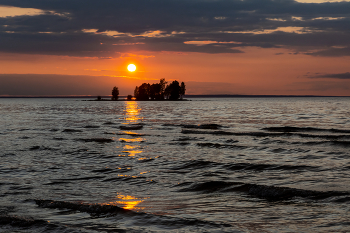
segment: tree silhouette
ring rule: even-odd
[[[143,83],[140,87],[136,86],[134,92],[134,97],[138,100],[164,100],[164,96],[165,97],[170,100],[177,100],[180,98],[182,99],[183,95],[184,95],[186,90],[185,83],[183,82],[181,83],[181,87],[177,80],[173,81],[173,82],[166,86],[167,82],[166,83],[165,79],[160,79],[160,83],[155,83],[151,85],[148,83]]]
[[[112,98],[110,98],[114,101],[118,100],[119,96],[119,91],[118,87],[115,86],[112,90]]]
[[[127,98],[128,101],[132,100],[132,95],[128,95]]]
[[[151,100],[161,100],[162,94],[161,89],[161,85],[158,83],[154,84],[153,83],[150,87],[150,94]]]
[[[134,93],[134,97],[135,95],[136,100],[149,100],[149,99],[151,92],[151,85],[148,83],[143,83],[140,87],[136,87]]]
[[[138,98],[138,94],[139,96],[138,91],[139,93],[139,88],[140,87],[136,86],[134,92],[134,96],[137,100]]]
[[[166,82],[164,78],[162,79],[160,79],[160,83],[159,83],[161,87],[160,93],[161,93],[160,99],[163,100],[164,98],[164,94],[167,82]]]
[[[166,87],[165,91],[165,95],[167,96],[169,100],[178,100],[180,96],[180,86],[178,81],[176,80],[174,81]]]
[[[180,89],[180,98],[182,99],[185,94],[186,88],[185,83],[183,82],[181,82]]]

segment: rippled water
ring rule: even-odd
[[[83,101],[79,99],[0,99],[0,178],[0,232],[350,232],[349,212],[350,196],[350,98],[315,98],[210,98],[179,102],[123,102],[105,102]]]

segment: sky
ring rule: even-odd
[[[155,83],[164,78],[169,82],[176,80],[186,83],[186,94],[199,95],[221,94],[244,95],[307,95],[350,96],[350,1],[295,0],[86,0],[0,0],[0,96],[14,96],[111,95],[111,91],[114,86],[118,87],[121,95],[133,94],[134,87],[146,83]],[[135,72],[127,72],[127,66],[130,62],[138,66]]]

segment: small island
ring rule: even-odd
[[[186,87],[185,83],[181,81],[181,85],[177,80],[172,81],[168,86],[166,80],[161,78],[159,83],[150,84],[148,83],[144,83],[140,86],[136,86],[134,92],[134,96],[128,95],[126,99],[128,101],[134,101],[132,100],[141,101],[161,101],[166,100],[175,101],[184,100],[183,97],[185,95]],[[119,89],[115,86],[112,90],[112,95],[111,99],[103,99],[99,95],[95,101],[117,101],[119,98]]]

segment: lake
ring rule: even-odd
[[[160,101],[156,102],[120,101],[85,101],[81,99],[57,98],[0,98],[0,178],[0,232],[349,232],[350,174],[350,97],[309,97],[243,98],[191,98],[187,101]]]

